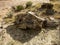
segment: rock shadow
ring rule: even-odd
[[[8,34],[10,34],[10,35],[13,39],[21,42],[22,43],[23,43],[27,42],[33,38],[41,32],[41,29],[37,30],[39,29],[33,30],[29,29],[25,30],[22,30],[15,27],[17,26],[13,25],[11,25],[6,28]]]

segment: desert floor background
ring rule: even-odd
[[[42,31],[36,30],[37,31],[33,30],[35,31],[28,31],[27,32],[25,31],[20,30],[15,28],[17,27],[11,26],[6,28],[8,29],[7,30],[5,29],[0,29],[0,45],[60,45],[60,30],[54,29],[56,30],[52,30],[48,29],[49,30],[42,29]],[[11,6],[16,5],[22,4],[22,5],[26,3],[26,2],[30,0],[1,0],[0,1],[0,22],[1,24],[3,19],[2,18],[7,15],[5,14],[9,12],[7,11],[10,11]],[[40,0],[42,1],[36,0],[31,0],[34,4],[38,3],[39,2],[43,3],[43,1],[46,2],[51,2],[47,0]],[[8,25],[8,24],[7,23],[7,25]],[[5,26],[6,26],[6,25],[5,24]],[[45,31],[44,32],[44,30],[45,30]],[[28,32],[29,32],[29,33],[28,34]]]

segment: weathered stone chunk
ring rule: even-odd
[[[16,16],[16,21],[14,22],[16,26],[17,25],[18,28],[23,29],[28,29],[26,28],[32,29],[36,29],[38,26],[40,29],[39,24],[39,23],[37,19],[33,16],[29,14],[20,14]]]

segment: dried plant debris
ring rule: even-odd
[[[52,21],[44,20],[46,21],[43,21],[42,27],[45,28],[50,28],[48,29],[55,28],[55,30],[58,26],[58,24],[56,22]]]
[[[28,8],[32,6],[32,2],[30,1],[29,0],[26,4],[26,8]]]
[[[41,6],[42,9],[52,9],[53,8],[53,4],[49,3],[43,3]]]
[[[53,7],[54,5],[50,3],[43,3],[39,9],[39,10],[43,9],[41,10],[49,9],[53,9]]]
[[[18,12],[24,9],[24,6],[22,5],[18,5],[16,6],[12,6],[12,10],[15,12]]]
[[[45,11],[42,13],[45,15],[53,15],[58,12],[53,8],[54,6],[54,4],[50,3],[43,3],[39,9],[37,10],[41,11]]]

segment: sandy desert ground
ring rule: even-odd
[[[35,30],[31,31],[33,30],[27,31],[27,32],[22,30],[16,29],[17,28],[13,26],[15,25],[11,26],[8,26],[7,29],[0,29],[0,45],[60,45],[60,29],[53,29],[55,30],[47,29],[48,30],[42,29],[42,31],[38,30]],[[27,2],[25,1],[30,1],[28,0],[0,0],[0,26],[2,22],[3,23],[4,20],[3,19],[10,10],[11,12],[10,8],[11,10],[11,6],[22,4],[23,5]],[[30,0],[35,4],[39,2],[40,1],[38,0]],[[46,2],[51,2],[49,0],[45,1],[47,0],[41,0],[40,2],[43,3],[43,1]],[[9,24],[7,24],[3,26],[9,25]],[[11,25],[12,24],[10,24],[10,25]]]

